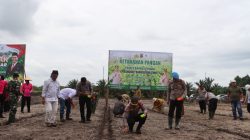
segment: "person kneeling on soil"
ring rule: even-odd
[[[217,104],[218,100],[216,96],[211,92],[206,92],[205,97],[206,101],[208,101],[209,102],[208,107],[209,115],[209,119],[213,119],[215,114],[215,112],[217,108]]]
[[[118,117],[116,116],[121,117],[123,115],[125,108],[125,106],[123,102],[122,101],[122,97],[123,96],[119,95],[117,97],[118,100],[115,104],[113,110],[114,117]]]
[[[185,83],[183,80],[179,79],[179,74],[175,72],[172,73],[173,80],[169,84],[169,92],[167,99],[168,99],[167,101],[169,105],[168,122],[168,128],[165,129],[167,130],[172,129],[172,126],[175,109],[176,109],[175,129],[180,129],[179,125],[181,118],[183,110],[183,102],[187,92]]]
[[[130,100],[132,101],[126,106],[124,116],[124,127],[125,125],[125,120],[127,120],[127,123],[129,128],[129,132],[132,133],[133,131],[133,129],[135,122],[139,122],[138,126],[137,127],[136,132],[137,134],[141,134],[141,128],[145,122],[147,117],[147,111],[144,107],[142,102],[141,101],[140,102],[138,97],[134,97]]]
[[[66,120],[71,120],[73,119],[69,117],[71,112],[71,105],[74,109],[75,105],[73,103],[72,99],[76,94],[76,90],[71,88],[65,88],[61,90],[59,94],[60,111],[60,121],[63,122],[65,121],[64,116],[64,109],[66,105]]]

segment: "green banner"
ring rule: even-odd
[[[109,66],[108,70],[109,80],[109,87],[116,89],[135,89],[137,85],[144,90],[166,90],[168,83],[171,78],[172,68],[172,53],[151,52],[129,51],[121,51],[109,50]]]

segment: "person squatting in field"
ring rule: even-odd
[[[126,120],[129,128],[129,132],[132,133],[135,122],[139,122],[138,127],[137,125],[136,132],[137,134],[141,134],[141,128],[145,122],[147,118],[147,111],[145,107],[144,108],[142,101],[141,103],[141,99],[140,102],[138,97],[132,97],[132,98],[129,104],[126,106],[125,111],[123,115],[124,119],[123,118],[123,123],[124,127],[126,127],[125,122]]]
[[[217,104],[218,100],[216,96],[211,92],[206,92],[205,97],[207,103],[208,101],[208,107],[209,115],[209,119],[213,119],[215,114],[215,112],[217,108]]]
[[[4,80],[4,76],[2,75],[1,74],[0,81],[0,118],[6,118],[3,116],[4,106],[5,96],[4,95],[6,94],[7,86],[7,81]]]
[[[18,100],[20,93],[20,88],[21,84],[18,80],[19,74],[15,72],[13,75],[13,79],[11,81],[10,80],[8,84],[8,88],[10,99],[10,109],[9,118],[7,123],[9,124],[15,122],[16,118],[15,118],[17,110],[18,104],[17,105],[18,101]]]
[[[31,100],[32,84],[30,83],[31,79],[29,77],[25,77],[25,83],[22,84],[20,91],[22,95],[21,106],[21,113],[24,113],[24,110],[23,112],[25,104],[27,103],[27,109],[29,114],[30,112],[30,104]]]
[[[45,123],[47,126],[48,127],[55,127],[57,126],[56,121],[56,117],[58,106],[58,97],[60,90],[60,85],[58,81],[57,82],[58,72],[57,70],[53,70],[51,74],[51,78],[45,81],[43,86],[42,95],[42,104],[45,104],[45,112],[46,110],[45,119]]]
[[[239,116],[240,120],[243,120],[243,114],[242,110],[241,101],[240,101],[242,97],[242,93],[243,93],[240,87],[238,87],[236,82],[237,81],[233,80],[230,82],[230,86],[228,88],[228,92],[227,90],[228,96],[228,100],[231,101],[232,110],[233,116],[234,118],[232,119],[237,120],[237,112],[235,111],[238,111]]]
[[[72,99],[76,94],[76,90],[71,88],[65,88],[61,90],[60,91],[60,92],[58,96],[59,96],[60,110],[60,121],[63,122],[65,121],[64,116],[65,108],[66,106],[66,120],[72,120],[72,118],[70,118],[71,109],[71,105],[74,109],[75,105],[73,103]]]
[[[88,81],[87,81],[86,77],[82,77],[80,82],[77,84],[76,91],[78,96],[79,94],[79,101],[80,109],[81,119],[80,123],[85,123],[85,119],[86,117],[86,121],[90,122],[91,121],[90,116],[91,118],[91,98],[92,94],[91,96],[92,90],[91,83]],[[85,117],[85,105],[86,103],[87,111],[87,116]]]
[[[125,108],[125,106],[123,102],[122,101],[122,97],[123,96],[119,95],[117,97],[118,100],[115,102],[113,110],[114,117],[121,117],[123,115]]]
[[[200,113],[205,114],[206,112],[206,103],[205,94],[207,93],[206,90],[202,84],[197,84],[198,86],[197,93],[200,110]]]
[[[176,110],[175,121],[175,129],[180,129],[180,127],[179,125],[181,120],[182,114],[183,102],[187,92],[185,82],[181,79],[179,78],[179,74],[175,72],[173,72],[172,75],[173,79],[169,84],[169,93],[167,98],[167,102],[169,105],[168,122],[168,128],[165,129],[167,130],[172,129],[173,119],[175,110]]]

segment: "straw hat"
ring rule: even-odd
[[[23,79],[26,81],[31,81],[31,78],[27,76]]]

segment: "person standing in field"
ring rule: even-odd
[[[55,127],[57,126],[56,121],[56,117],[58,106],[58,96],[60,92],[60,85],[58,81],[57,80],[58,76],[58,72],[57,70],[53,70],[51,74],[51,75],[50,79],[49,79],[44,82],[42,93],[42,104],[45,104],[45,112],[46,110],[45,119],[45,123],[47,127]]]
[[[237,86],[237,84],[235,80],[233,80],[230,82],[230,86],[229,86],[227,91],[228,95],[229,102],[230,100],[231,102],[233,116],[234,118],[232,119],[237,120],[237,110],[239,115],[240,120],[243,120],[243,114],[241,105],[241,101],[240,101],[242,97],[243,92],[242,92],[241,88]]]
[[[20,88],[21,84],[18,80],[19,75],[17,74],[19,73],[14,73],[13,76],[13,80],[9,81],[8,85],[8,89],[10,98],[10,111],[9,115],[8,124],[15,122],[16,117],[15,119],[15,116],[17,111],[18,103],[17,105],[18,101],[18,100],[20,93]]]
[[[218,100],[216,96],[211,92],[206,92],[205,96],[206,102],[209,102],[208,107],[209,114],[209,118],[210,120],[214,118],[215,112],[217,108],[217,104]]]
[[[0,118],[5,118],[3,115],[4,108],[4,104],[5,96],[4,96],[7,89],[7,81],[4,80],[4,76],[2,75],[1,74],[0,81]]]
[[[182,111],[184,99],[186,95],[187,91],[185,83],[182,79],[179,78],[179,74],[175,72],[172,73],[173,81],[170,81],[169,86],[169,93],[167,98],[167,102],[169,105],[168,122],[168,128],[166,128],[167,130],[172,129],[172,126],[174,114],[174,113],[176,109],[175,120],[175,129],[180,129],[180,126],[179,126],[181,119],[182,115]]]
[[[203,85],[199,84],[197,84],[198,86],[197,92],[198,96],[199,105],[200,109],[200,113],[205,114],[206,112],[206,103],[205,94],[207,93],[206,90]]]
[[[245,85],[246,95],[244,103],[247,104],[247,110],[249,114],[250,112],[250,85],[246,85],[246,87]]]
[[[21,112],[24,113],[23,111],[24,109],[25,104],[27,103],[27,109],[29,114],[30,112],[30,104],[31,100],[32,84],[30,83],[31,79],[28,77],[27,77],[23,80],[25,80],[25,83],[22,84],[21,88],[20,92],[21,90],[22,95],[21,108]]]
[[[92,94],[91,96],[92,90],[91,83],[88,81],[87,81],[86,77],[82,77],[80,82],[77,85],[76,90],[77,94],[79,97],[79,101],[80,109],[81,119],[80,123],[85,123],[85,118],[86,119],[86,121],[90,122],[91,121],[90,116],[91,118],[91,100]],[[85,103],[87,107],[87,116],[85,117]]]
[[[137,88],[134,93],[134,96],[139,98],[140,100],[142,97],[140,86],[137,86]]]
[[[72,120],[72,118],[70,118],[71,109],[71,105],[74,109],[75,105],[74,105],[72,100],[73,98],[76,94],[76,90],[71,88],[65,88],[61,90],[59,94],[60,111],[60,121],[63,122],[65,121],[64,116],[64,110],[66,105],[66,120]]]

